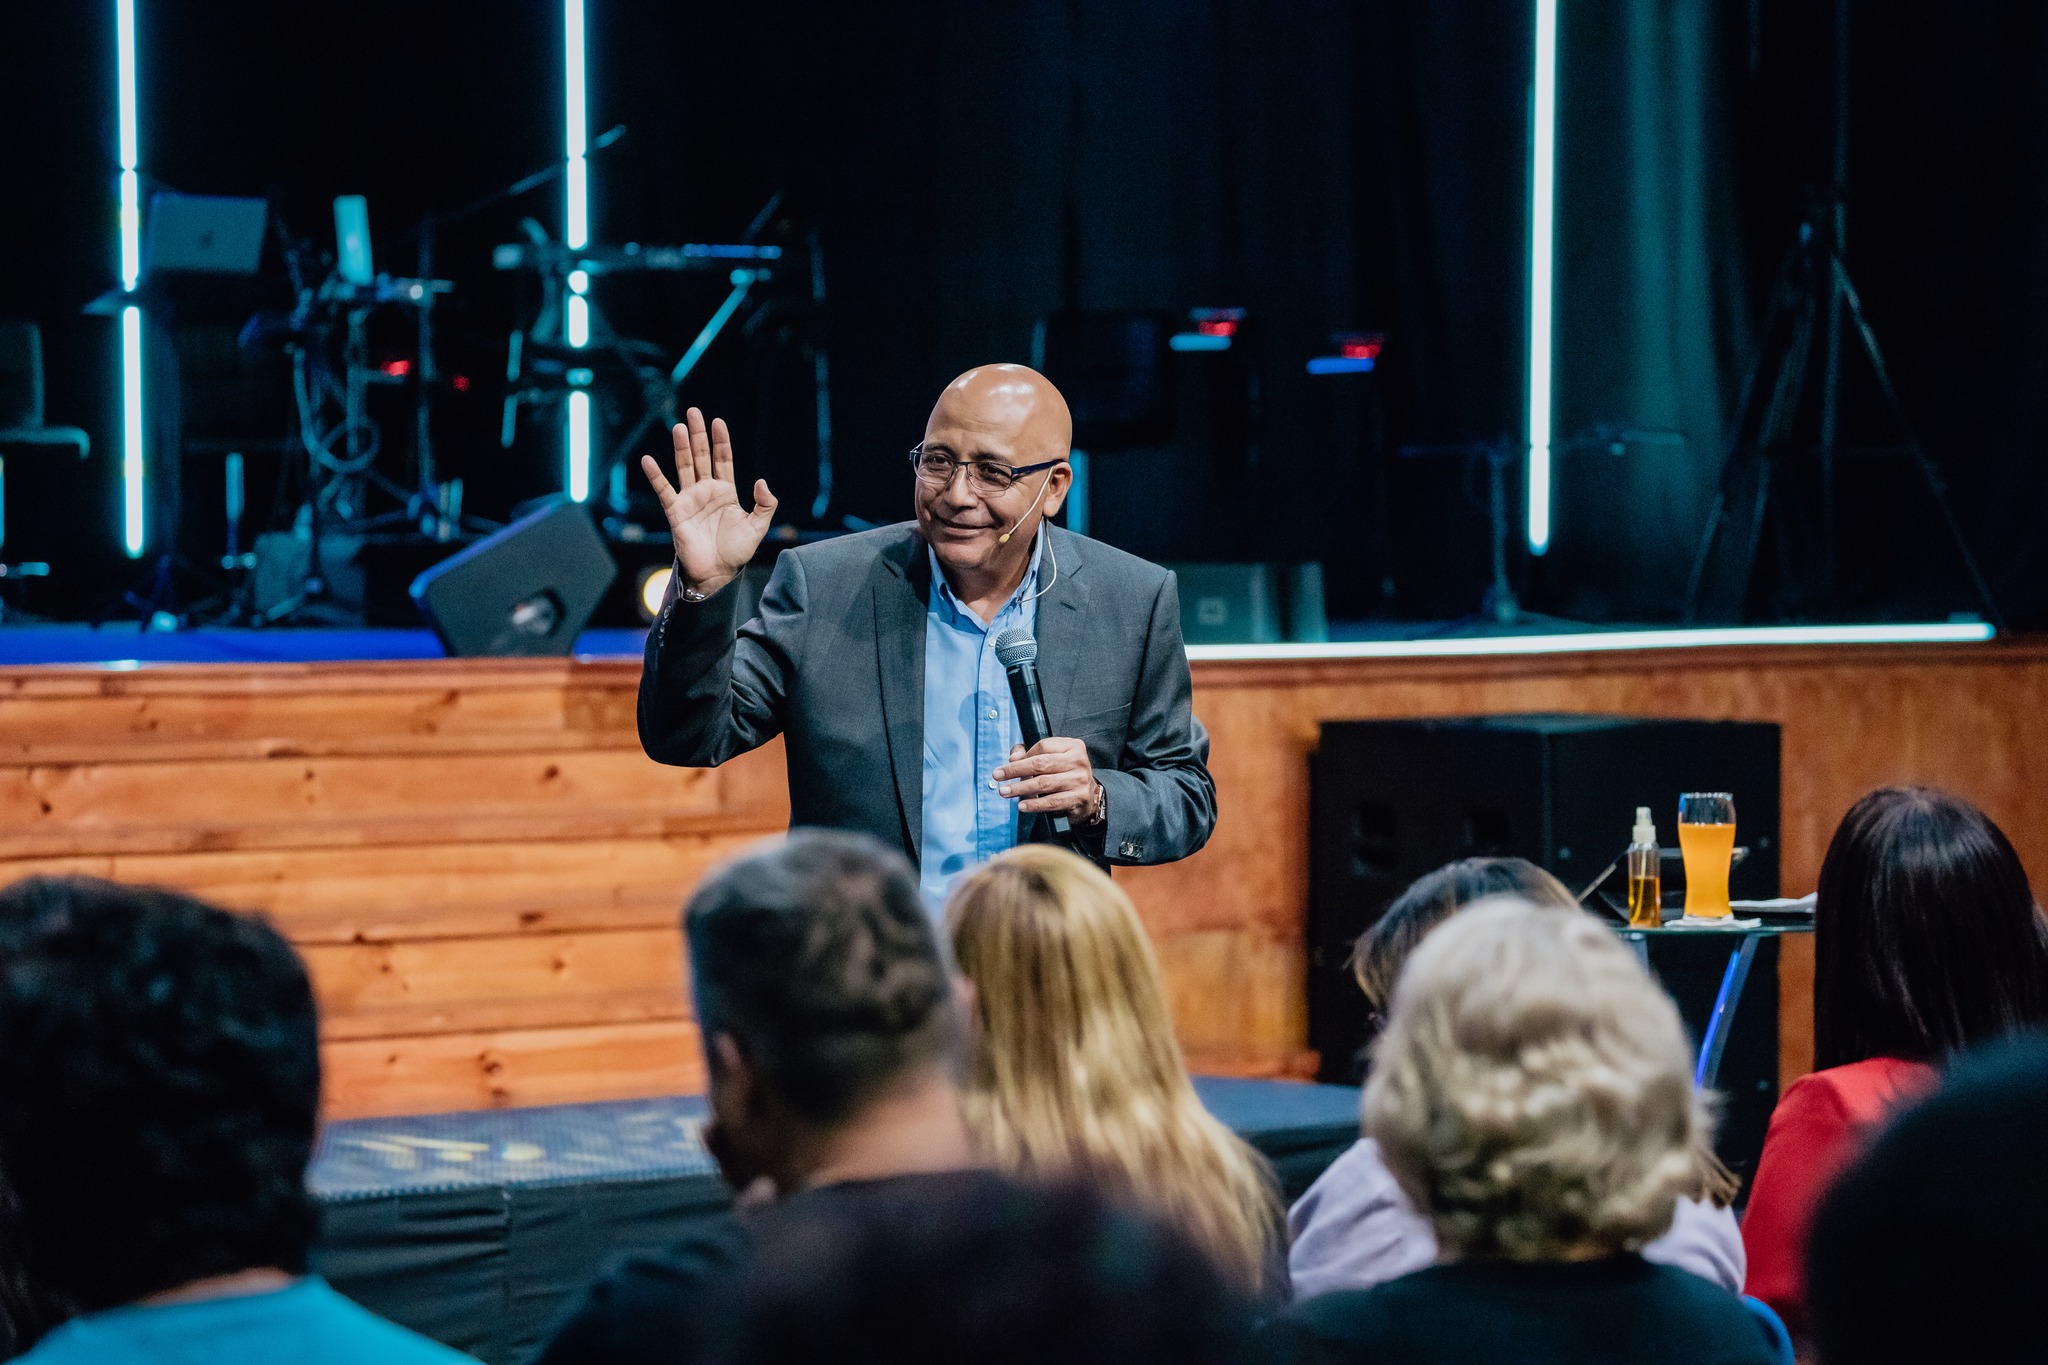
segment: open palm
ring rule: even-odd
[[[642,456],[642,468],[659,499],[671,532],[678,564],[686,585],[701,593],[713,593],[740,574],[753,557],[770,525],[777,503],[763,479],[755,481],[753,511],[741,508],[734,480],[734,462],[728,429],[722,418],[711,422],[708,431],[701,411],[693,406],[672,430],[677,477],[672,486],[654,456]]]

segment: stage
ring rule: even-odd
[[[613,1255],[665,1246],[727,1207],[731,1198],[699,1138],[705,1105],[697,1096],[342,1122],[327,1126],[309,1178],[324,1211],[315,1267],[340,1289],[375,1311],[496,1365],[526,1360],[566,1302]],[[1198,1077],[1195,1084],[1208,1109],[1271,1159],[1290,1202],[1357,1137],[1359,1092],[1348,1088]]]
[[[175,885],[273,917],[306,956],[320,996],[330,1118],[432,1113],[687,1094],[702,1088],[675,916],[708,864],[787,825],[787,799],[775,744],[714,771],[664,768],[640,754],[633,722],[639,660],[629,638],[616,656],[558,660],[391,659],[0,666],[0,875],[74,871]],[[1810,635],[1650,637],[1603,634],[1192,649],[1196,710],[1209,729],[1221,819],[1211,845],[1183,864],[1117,873],[1138,904],[1165,970],[1182,1043],[1196,1070],[1236,1076],[1301,1077],[1314,1072],[1306,1047],[1307,761],[1322,720],[1557,711],[1776,721],[1782,728],[1782,883],[1787,895],[1811,890],[1833,824],[1860,793],[1890,781],[1946,784],[1986,808],[2036,868],[2048,855],[2048,642],[1812,644]],[[1781,1076],[1810,1065],[1810,948],[1788,943],[1782,974]],[[104,645],[193,639],[141,636],[131,629],[98,633]]]

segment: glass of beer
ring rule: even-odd
[[[1687,793],[1680,797],[1678,824],[1680,847],[1686,877],[1684,916],[1697,919],[1721,919],[1731,915],[1729,879],[1735,840],[1735,810],[1732,795],[1725,793]]]

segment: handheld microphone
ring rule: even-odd
[[[1001,634],[995,642],[995,653],[998,661],[1006,670],[1026,749],[1032,747],[1049,735],[1049,720],[1043,701],[1036,665],[1038,649],[1035,638],[1022,628],[1014,628]],[[1054,833],[1065,836],[1071,833],[1071,824],[1065,816],[1053,816],[1052,823]]]

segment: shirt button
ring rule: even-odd
[[[986,713],[987,718],[992,720],[998,718],[998,711],[994,708],[989,708]]]

